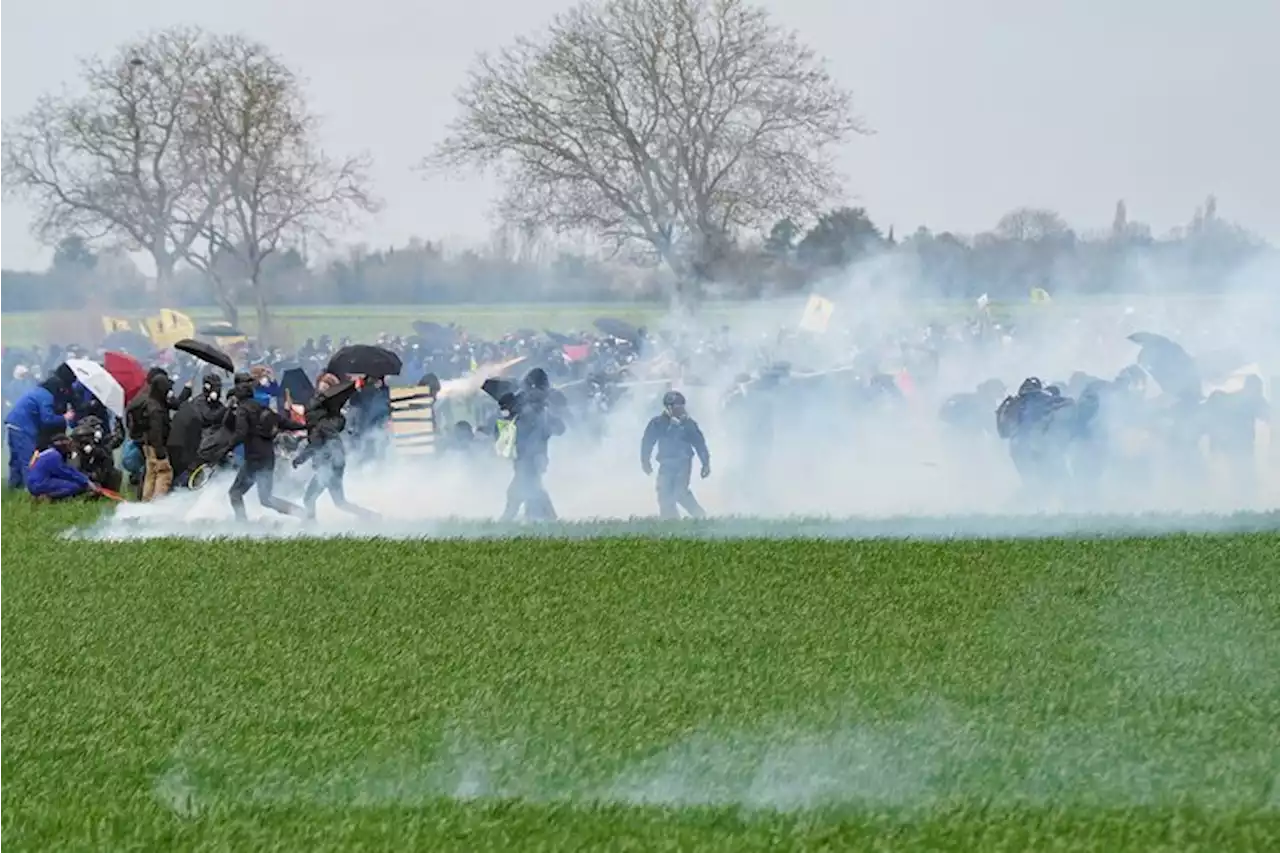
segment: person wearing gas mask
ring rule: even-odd
[[[70,433],[73,446],[73,461],[76,467],[97,485],[114,492],[120,492],[123,481],[123,473],[114,463],[114,452],[116,445],[116,435],[106,432],[102,422],[95,416],[88,416],[80,420]]]
[[[222,379],[217,373],[209,372],[203,378],[200,393],[182,404],[173,418],[168,445],[169,455],[180,485],[191,486],[195,471],[201,463],[200,450],[207,442],[212,443],[226,415],[226,406],[222,400]]]
[[[286,515],[303,516],[302,508],[274,495],[275,439],[281,429],[305,429],[305,425],[283,419],[273,411],[262,406],[255,398],[255,381],[251,375],[237,373],[232,393],[234,404],[227,416],[231,422],[230,449],[240,446],[244,448],[244,459],[230,488],[229,497],[237,521],[248,521],[243,498],[252,488],[257,487],[259,501],[265,507]]]
[[[40,452],[27,470],[26,477],[27,490],[35,499],[49,501],[62,500],[80,495],[100,493],[100,487],[93,483],[88,476],[76,468],[71,462],[74,452],[74,445],[71,437],[64,434],[52,439],[49,448]]]
[[[174,472],[168,453],[168,442],[171,424],[171,412],[169,399],[173,384],[167,372],[161,372],[153,377],[148,387],[145,409],[147,426],[143,439],[143,450],[145,462],[144,482],[141,499],[145,502],[164,496],[170,491]]]
[[[704,480],[711,475],[710,456],[704,436],[696,422],[687,413],[685,396],[675,390],[666,392],[662,401],[664,411],[650,420],[643,434],[640,449],[641,467],[646,475],[652,474],[652,460],[656,447],[658,467],[656,486],[660,517],[664,519],[679,519],[678,507],[682,506],[691,517],[702,518],[706,513],[691,492],[692,461],[695,454],[701,463],[700,475]]]
[[[192,390],[188,385],[175,398],[172,394],[173,381],[164,368],[154,367],[148,373],[147,393],[138,395],[126,409],[126,422],[129,440],[142,450],[142,467],[141,500],[150,501],[167,494],[172,485],[173,467],[168,455],[168,440],[171,428],[171,414],[190,398]],[[126,447],[126,458],[130,450]]]

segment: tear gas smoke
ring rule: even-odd
[[[945,304],[918,295],[907,259],[887,254],[859,264],[814,288],[836,305],[830,325],[823,334],[795,334],[805,299],[757,301],[727,317],[713,309],[669,315],[657,328],[659,334],[682,342],[683,375],[672,380],[709,439],[713,473],[707,481],[694,478],[693,491],[712,516],[740,516],[733,529],[746,536],[753,530],[746,518],[775,521],[816,517],[885,519],[885,535],[894,535],[890,519],[981,515],[983,533],[1033,534],[1061,513],[1086,513],[1073,529],[1088,530],[1092,513],[1231,513],[1280,507],[1280,452],[1271,449],[1271,429],[1259,424],[1256,460],[1248,477],[1228,476],[1219,458],[1200,440],[1194,463],[1168,454],[1158,429],[1123,437],[1129,446],[1112,446],[1105,476],[1090,490],[1052,498],[1022,488],[1007,447],[990,429],[970,433],[943,425],[938,411],[945,398],[998,378],[1012,394],[1026,376],[1063,384],[1080,372],[1108,380],[1134,361],[1139,348],[1125,337],[1134,331],[1154,331],[1176,340],[1195,356],[1221,363],[1205,391],[1245,369],[1269,378],[1280,375],[1280,299],[1273,285],[1280,274],[1273,259],[1241,271],[1225,293],[1211,297],[1138,296],[1073,299],[1059,294],[1048,304],[1019,306],[1011,327],[987,306]],[[167,535],[443,535],[445,519],[494,519],[502,510],[511,463],[489,452],[467,460],[449,456],[391,460],[346,471],[350,499],[382,515],[374,523],[343,516],[322,496],[318,524],[304,525],[249,504],[252,520],[248,530],[231,525],[226,481],[216,479],[198,493],[179,492],[153,505],[126,505],[89,535],[110,538]],[[640,472],[639,438],[668,384],[639,384],[602,420],[598,436],[576,424],[552,441],[546,483],[562,521],[652,516],[656,510],[654,481]],[[790,362],[791,375],[778,390],[748,390],[743,409],[730,414],[722,403],[740,375],[777,362]],[[902,401],[871,400],[865,391],[873,372],[891,376],[910,391]],[[983,344],[953,340],[956,329],[977,318],[991,326]],[[924,347],[937,351],[936,374],[917,357]],[[1145,284],[1161,272],[1145,267],[1133,274]],[[1146,396],[1156,398],[1160,387],[1148,377]],[[929,318],[952,328],[928,332]],[[772,441],[757,438],[763,425],[771,427]],[[1161,400],[1147,399],[1151,412],[1163,412]],[[989,399],[990,426],[1000,394]]]

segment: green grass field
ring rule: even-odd
[[[290,341],[299,344],[306,338],[325,334],[370,340],[382,333],[406,335],[412,333],[412,323],[421,319],[443,323],[455,322],[477,335],[497,337],[523,327],[561,331],[591,328],[595,318],[608,316],[643,325],[661,318],[667,310],[657,303],[615,304],[546,303],[540,304],[281,307],[272,313],[276,323]],[[55,314],[26,312],[0,314],[0,335],[8,346],[43,344],[59,338],[59,328],[70,327]],[[707,308],[707,316],[716,322],[728,322],[738,310],[728,306]],[[257,334],[258,324],[253,309],[242,309],[240,327],[252,336]],[[222,315],[212,309],[189,309],[185,312],[198,322],[222,320]],[[135,320],[146,314],[121,312],[120,316]]]
[[[1280,843],[1280,533],[1117,539],[961,542],[617,538],[409,542],[336,540],[91,543],[57,538],[59,531],[94,520],[95,506],[39,507],[11,496],[3,502],[3,838],[16,850],[78,849],[697,850],[1271,850]]]

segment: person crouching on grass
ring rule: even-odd
[[[101,490],[88,476],[75,468],[70,462],[74,449],[71,436],[61,435],[52,440],[49,448],[39,453],[26,473],[26,483],[28,491],[35,499],[43,501],[57,501],[87,494],[100,494]]]

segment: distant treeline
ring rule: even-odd
[[[1239,226],[1219,217],[1212,197],[1185,226],[1157,239],[1147,226],[1129,220],[1123,201],[1117,204],[1111,227],[1099,233],[1079,234],[1052,211],[1026,208],[1010,212],[990,231],[969,237],[922,228],[906,236],[881,227],[860,208],[833,209],[806,230],[782,220],[762,239],[728,244],[699,270],[695,288],[718,298],[749,298],[798,292],[841,275],[860,262],[878,258],[871,281],[929,296],[1022,301],[1031,288],[1044,287],[1056,295],[1136,292],[1213,293],[1240,285],[1240,275],[1273,249]],[[552,301],[608,302],[662,299],[673,284],[669,270],[630,259],[601,259],[564,251],[549,254],[534,240],[496,240],[488,250],[448,253],[440,244],[422,241],[383,250],[355,247],[339,258],[309,265],[295,248],[269,258],[263,270],[264,295],[271,306],[494,303]],[[168,304],[215,307],[214,290],[204,275],[191,267],[177,271],[170,292],[162,296],[123,252],[96,253],[74,235],[60,242],[50,267],[43,271],[4,270],[1,285],[4,312],[79,309],[88,306],[128,311]],[[236,302],[253,305],[254,295],[247,283]]]

